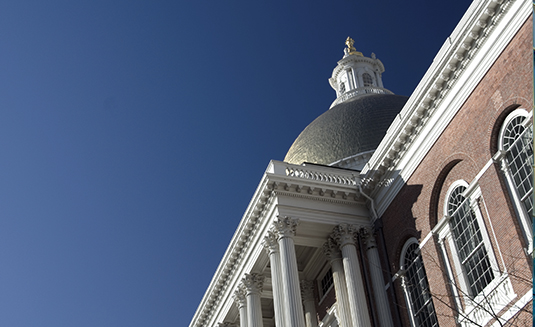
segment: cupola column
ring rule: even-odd
[[[352,323],[354,327],[371,327],[364,286],[360,269],[360,265],[357,253],[355,241],[355,235],[358,230],[354,225],[341,224],[334,228],[332,235],[339,245],[341,249],[344,269],[346,276],[346,281],[348,289],[349,303],[351,311]]]
[[[295,232],[298,220],[288,217],[280,217],[280,215],[274,223],[274,229],[277,234],[280,253],[282,280],[285,301],[284,306],[286,310],[285,314],[286,322],[285,326],[290,327],[305,327],[304,316],[300,288],[294,240]]]
[[[334,239],[330,238],[323,246],[323,250],[330,262],[333,276],[333,280],[337,302],[339,326],[351,326],[352,319],[349,304],[348,292],[347,287],[342,260],[342,257],[339,248]]]
[[[234,294],[234,299],[238,307],[239,311],[240,323],[240,327],[247,327],[247,311],[246,292],[243,284],[240,284],[240,285]]]
[[[261,306],[261,298],[260,296],[263,288],[264,276],[257,274],[246,274],[242,281],[246,292],[247,312],[247,325],[250,327],[263,327],[263,322]]]
[[[277,240],[277,235],[270,230],[265,238],[264,237],[263,244],[268,252],[270,260],[271,276],[271,280],[273,293],[273,297],[275,318],[275,326],[280,327],[284,327],[285,318],[284,315],[284,305],[282,284],[281,263],[278,241]]]
[[[352,70],[351,68],[352,76],[354,83],[354,88],[359,88],[357,87],[363,86],[361,79],[357,77],[356,69],[352,68]]]
[[[370,272],[373,286],[375,303],[378,311],[378,317],[381,327],[393,327],[393,322],[392,317],[385,288],[383,276],[383,271],[381,265],[376,242],[373,232],[367,228],[363,228],[360,232],[364,240],[366,247],[366,254],[368,259]]]
[[[315,306],[314,295],[314,281],[308,280],[302,280],[301,283],[301,289],[305,314],[305,321],[306,327],[318,327],[317,318],[317,314]]]

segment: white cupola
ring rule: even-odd
[[[343,57],[333,71],[332,76],[329,80],[330,85],[336,91],[337,99],[332,103],[331,107],[339,103],[344,102],[357,96],[373,93],[374,94],[393,94],[392,92],[384,88],[381,75],[385,70],[381,61],[375,57],[374,53],[371,54],[371,58],[366,57],[360,52],[356,51],[353,45],[354,41],[352,38],[348,37],[345,43],[347,47],[345,48]]]

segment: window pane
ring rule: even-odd
[[[450,224],[456,249],[469,285],[470,292],[473,297],[480,293],[494,278],[487,252],[483,243],[483,239],[477,219],[474,212],[470,206],[469,199],[465,199],[462,194],[467,188],[463,186],[459,186],[452,191],[448,203],[448,212],[451,216]]]
[[[412,315],[417,326],[431,327],[438,326],[438,324],[428,284],[425,270],[419,250],[418,244],[414,243],[409,246],[405,255],[405,265],[407,265],[405,278],[406,286],[406,290],[408,293],[408,298],[410,299],[412,312],[409,313]]]
[[[532,141],[533,133],[533,127],[525,128],[521,124],[526,118],[522,116],[518,116],[511,120],[504,129],[503,146],[507,152],[506,157],[506,161],[510,169],[515,191],[516,191],[528,215],[531,216],[533,208],[533,200],[531,195],[533,192],[533,145]]]

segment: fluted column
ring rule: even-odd
[[[355,235],[358,230],[355,226],[344,224],[342,224],[335,227],[332,235],[339,245],[342,253],[343,263],[347,286],[348,287],[349,303],[351,311],[352,323],[353,327],[371,327],[364,287],[355,241]]]
[[[318,327],[317,319],[317,315],[314,298],[314,281],[306,280],[301,280],[301,289],[303,301],[304,310],[305,314],[305,321],[306,327]]]
[[[245,289],[242,283],[240,285],[234,294],[234,299],[237,305],[238,305],[240,320],[240,327],[247,327],[247,310],[246,293]]]
[[[351,322],[352,320],[350,311],[348,294],[346,281],[341,254],[338,246],[336,242],[333,238],[329,238],[327,242],[323,246],[323,252],[329,259],[333,275],[333,280],[337,302],[339,326],[351,326]]]
[[[295,236],[295,230],[298,223],[298,219],[293,219],[289,217],[278,217],[274,224],[274,230],[277,234],[280,253],[281,263],[282,282],[285,302],[284,305],[286,309],[285,314],[286,323],[284,327],[305,327],[304,317],[299,281],[298,270],[293,237]]]
[[[273,232],[269,231],[267,235],[263,240],[263,244],[267,251],[269,255],[270,260],[271,278],[273,293],[273,297],[275,317],[275,326],[280,327],[284,327],[284,323],[285,319],[284,314],[282,281],[281,280],[281,265],[280,254],[277,235]]]
[[[375,302],[378,312],[378,317],[381,327],[393,327],[393,322],[388,299],[385,288],[382,270],[376,242],[374,235],[369,229],[363,228],[361,234],[365,242],[366,248],[366,254],[368,259],[374,294]]]
[[[263,322],[261,306],[261,294],[263,286],[264,276],[258,274],[252,273],[254,274],[246,274],[242,281],[244,285],[246,293],[247,311],[247,325],[250,327],[263,327]]]

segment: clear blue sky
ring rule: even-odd
[[[290,1],[125,1],[1,1],[0,5],[0,326],[187,326],[191,319],[270,159],[281,159],[302,129],[330,106],[335,96],[327,81],[337,61],[342,58],[345,38],[352,35],[357,49],[368,56],[374,51],[387,68],[383,76],[384,86],[398,94],[410,94],[469,4],[465,1]]]

